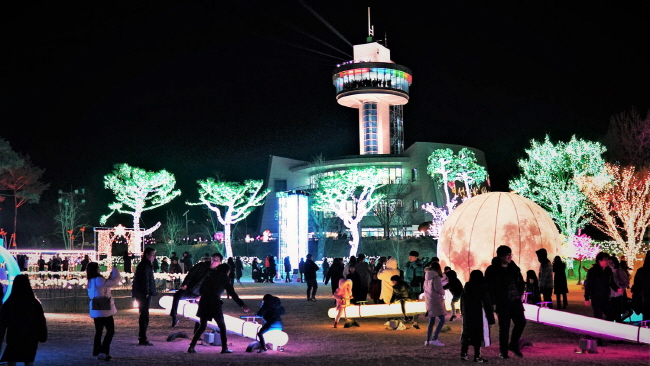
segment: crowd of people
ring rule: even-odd
[[[552,293],[556,295],[556,309],[566,309],[568,290],[565,265],[557,255],[551,263],[545,249],[536,250],[540,268],[527,270],[525,281],[522,271],[512,259],[512,249],[502,244],[488,267],[471,271],[469,280],[463,285],[452,267],[442,268],[438,257],[420,259],[418,251],[412,251],[401,267],[394,257],[367,258],[363,253],[346,260],[334,258],[331,264],[325,257],[322,263],[322,282],[326,285],[330,283],[336,309],[334,329],[342,318],[347,319],[346,307],[371,302],[378,304],[400,304],[402,314],[399,320],[419,329],[419,314],[406,312],[407,302],[425,300],[424,314],[428,321],[424,345],[429,346],[444,346],[439,337],[446,322],[462,317],[461,359],[470,361],[469,348],[473,346],[475,362],[486,362],[481,353],[481,348],[490,344],[490,326],[498,323],[499,358],[508,359],[511,353],[521,358],[520,339],[526,326],[524,303],[553,308]],[[243,267],[240,257],[224,259],[220,253],[207,254],[189,268],[188,253],[180,260],[172,253],[169,271],[177,271],[181,261],[188,266],[185,277],[175,293],[170,311],[172,328],[178,324],[177,311],[180,299],[200,298],[197,315],[200,319],[189,345],[187,353],[196,353],[195,347],[211,319],[216,322],[221,335],[222,353],[229,353],[221,298],[224,293],[241,307],[243,312],[250,311],[234,290],[234,283],[240,281]],[[627,300],[631,280],[624,258],[619,259],[604,252],[598,254],[592,267],[588,270],[584,285],[585,305],[592,307],[594,318],[622,322],[629,312],[628,303],[646,320],[650,320],[650,250],[642,267],[637,270],[631,289],[631,301]],[[19,275],[14,279],[13,288],[8,300],[0,309],[0,344],[6,340],[7,345],[0,361],[33,363],[38,343],[47,341],[47,328],[42,306],[35,297],[27,276]],[[103,277],[98,263],[87,261],[84,266],[88,280],[89,314],[95,325],[92,355],[102,360],[111,360],[110,349],[115,330],[114,316],[117,312],[110,290],[121,283],[121,274],[115,266],[107,279]],[[147,337],[150,304],[157,293],[155,274],[156,250],[147,247],[133,274],[132,296],[138,303],[138,346],[153,346]],[[259,331],[260,352],[266,352],[264,334],[271,329],[281,329],[284,312],[280,299],[266,293],[257,315],[266,321]],[[252,277],[257,282],[274,283],[273,279],[284,278],[285,282],[294,281],[289,263],[284,263],[285,275],[278,274],[273,255],[268,255],[262,263],[252,262]],[[309,254],[300,260],[298,281],[306,283],[306,299],[315,302],[320,268]],[[448,320],[445,299],[450,294],[451,314]]]

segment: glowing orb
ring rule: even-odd
[[[525,272],[530,269],[538,273],[539,265],[535,251],[541,248],[546,248],[551,262],[558,253],[562,241],[556,226],[544,209],[532,201],[514,193],[492,192],[473,197],[460,205],[449,216],[442,229],[437,249],[437,253],[442,267],[449,266],[456,271],[460,280],[464,284],[472,270],[478,269],[484,271],[491,264],[492,258],[496,256],[496,249],[503,244],[512,248],[513,260],[520,268],[525,279]]]
[[[7,271],[7,281],[8,283],[2,300],[3,304],[8,298],[11,292],[14,278],[21,273],[21,271],[16,261],[9,251],[4,248],[4,244],[2,239],[0,239],[0,263],[4,263],[5,267]]]

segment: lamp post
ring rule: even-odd
[[[184,217],[185,215],[186,227],[186,242],[190,241],[189,240],[188,222],[188,217],[187,215],[189,211],[188,209],[183,215]]]

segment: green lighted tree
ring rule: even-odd
[[[216,214],[219,221],[224,227],[224,243],[226,254],[226,258],[233,256],[231,241],[231,226],[245,219],[257,206],[261,206],[264,202],[264,199],[271,190],[267,189],[262,192],[263,180],[247,180],[242,184],[238,182],[229,182],[207,178],[208,179],[196,181],[199,185],[198,193],[200,202],[195,203],[185,202],[189,205],[205,205]],[[223,211],[219,208],[223,206]]]
[[[553,144],[547,135],[544,142],[532,140],[530,149],[525,150],[528,155],[528,159],[520,159],[518,163],[521,170],[521,176],[509,182],[513,191],[535,202],[545,209],[560,229],[565,238],[571,238],[590,221],[589,217],[590,213],[587,199],[573,179],[578,175],[592,176],[598,174],[604,167],[604,161],[602,155],[606,149],[599,143],[576,139],[574,135],[569,142],[560,142]]]
[[[447,183],[453,181],[454,169],[454,154],[452,150],[448,148],[440,149],[434,150],[428,158],[429,164],[427,168],[427,171],[434,181],[436,183],[443,188],[445,194],[447,211],[449,214],[453,209],[454,203],[449,195],[449,191],[447,187]]]
[[[116,201],[108,205],[112,212],[100,218],[100,224],[104,225],[110,216],[116,212],[131,215],[133,219],[135,242],[140,244],[142,237],[150,234],[160,227],[160,222],[148,229],[141,231],[140,226],[140,221],[142,213],[165,205],[181,194],[181,190],[174,190],[176,180],[174,175],[164,170],[153,172],[123,164],[115,164],[113,173],[109,174],[104,177],[105,188],[110,189],[114,192]]]
[[[487,172],[485,168],[478,164],[474,152],[466,148],[464,148],[459,151],[454,161],[454,169],[455,179],[463,182],[465,186],[466,198],[472,198],[471,189],[471,184],[479,184],[487,180]]]
[[[373,167],[367,167],[334,172],[321,175],[317,181],[318,186],[313,193],[312,209],[325,212],[333,212],[342,220],[344,225],[351,232],[352,240],[348,243],[351,245],[350,256],[356,256],[360,240],[359,225],[362,220],[384,196],[376,190],[384,185],[387,177],[386,170]]]

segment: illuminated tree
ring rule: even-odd
[[[453,174],[455,169],[454,166],[454,155],[452,150],[448,148],[444,149],[440,149],[434,150],[428,158],[429,164],[427,168],[427,171],[437,185],[442,187],[445,194],[447,210],[450,214],[453,209],[453,203],[449,196],[449,192],[447,188],[447,182],[453,182],[454,178]]]
[[[318,246],[316,258],[322,258],[327,251],[327,247],[332,241],[332,237],[327,234],[334,232],[338,233],[342,231],[341,220],[332,212],[326,212],[309,209],[309,225],[313,230]],[[323,176],[325,169],[325,165],[322,153],[313,159],[310,165],[314,167],[314,171],[311,176],[312,182],[312,190],[318,186],[318,179]],[[313,206],[314,196],[310,194],[308,197],[309,201],[309,207]]]
[[[581,275],[582,265],[583,260],[594,259],[601,250],[600,244],[593,243],[591,238],[587,234],[582,234],[579,230],[578,235],[573,236],[571,241],[572,247],[574,251],[573,258],[579,261],[578,273],[579,277],[578,280],[578,284],[582,283],[581,279]]]
[[[378,193],[382,194],[383,198],[372,208],[372,211],[384,229],[384,237],[389,239],[391,236],[391,227],[396,221],[398,213],[403,209],[403,199],[408,190],[408,185],[396,182],[394,183],[389,183],[378,189]]]
[[[472,198],[471,189],[471,184],[479,184],[483,182],[487,179],[487,172],[485,168],[477,163],[477,161],[474,152],[466,148],[462,148],[459,152],[454,161],[455,169],[454,167],[455,179],[463,182],[465,186],[466,198]]]
[[[579,175],[592,176],[598,174],[605,165],[601,155],[606,149],[599,143],[576,139],[574,135],[569,142],[560,142],[554,145],[547,135],[543,143],[531,140],[531,148],[526,150],[528,159],[520,159],[518,163],[521,170],[521,176],[509,182],[510,188],[515,192],[529,199],[538,204],[546,210],[566,238],[570,238],[588,223],[590,211],[586,197],[578,187],[573,178]]]
[[[81,229],[85,229],[85,227],[89,225],[80,221],[87,215],[87,211],[84,209],[85,199],[80,199],[79,196],[85,194],[85,189],[77,189],[70,192],[64,192],[60,189],[58,202],[59,213],[53,218],[58,225],[60,230],[59,234],[63,240],[65,248],[69,250],[73,248],[73,242],[72,238],[76,236],[83,236]],[[82,247],[83,245],[83,238],[82,240]]]
[[[595,176],[580,176],[576,178],[577,183],[589,200],[593,207],[594,220],[593,225],[617,242],[628,259],[628,263],[632,268],[643,245],[643,236],[650,223],[650,172],[647,167],[636,170],[634,166],[625,166],[607,163],[603,175]]]
[[[165,205],[181,194],[181,190],[173,190],[176,183],[174,175],[164,170],[153,172],[123,164],[115,164],[113,173],[104,176],[104,182],[105,188],[110,189],[114,192],[116,201],[109,204],[110,213],[100,218],[100,224],[104,225],[110,216],[116,212],[133,216],[134,241],[140,245],[144,236],[149,235],[161,226],[160,222],[141,232],[140,221],[142,213]]]
[[[383,186],[388,174],[385,170],[374,167],[366,167],[334,172],[321,176],[318,180],[318,186],[313,193],[313,200],[312,209],[325,212],[333,212],[340,218],[347,229],[351,232],[350,251],[350,256],[356,256],[360,239],[359,225],[362,220],[384,196],[376,190]]]
[[[433,218],[431,224],[428,225],[426,230],[428,235],[432,236],[435,239],[439,239],[441,230],[448,216],[447,211],[443,208],[438,207],[433,204],[433,202],[422,204],[421,208],[426,212],[432,215]]]
[[[260,206],[264,203],[264,199],[270,191],[269,189],[262,191],[263,180],[247,180],[242,184],[238,182],[227,182],[210,178],[197,181],[199,185],[199,202],[195,203],[185,202],[189,205],[205,205],[216,214],[219,221],[224,227],[224,243],[226,254],[226,258],[233,256],[231,240],[231,226],[244,219],[258,206]],[[219,207],[223,207],[223,212]]]
[[[13,198],[14,217],[13,226],[13,233],[10,241],[9,246],[17,247],[17,227],[18,209],[27,203],[38,203],[42,193],[50,186],[40,181],[40,180],[45,171],[33,164],[28,156],[23,156],[15,160],[13,165],[6,166],[0,173],[0,191],[9,192],[3,195]],[[22,161],[20,166],[15,164]]]
[[[633,107],[627,111],[611,117],[609,127],[605,139],[608,149],[609,161],[618,163],[624,165],[632,165],[637,167],[650,165],[650,112],[646,112],[646,116],[642,117]]]
[[[171,252],[173,252],[175,246],[179,240],[184,229],[182,220],[175,214],[169,209],[166,214],[166,221],[164,225],[162,225],[162,234],[163,240],[168,250],[168,255],[171,255]]]

